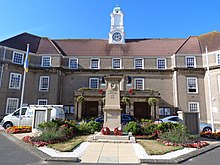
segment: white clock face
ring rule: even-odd
[[[112,39],[115,41],[121,41],[122,37],[122,36],[119,32],[115,32],[112,36]]]

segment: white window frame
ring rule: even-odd
[[[19,98],[7,98],[6,108],[5,113],[5,114],[9,114],[13,112],[14,112],[14,110],[18,109],[19,103]],[[13,109],[9,111],[9,105],[10,101],[16,101],[14,109],[12,106],[11,108],[13,108]]]
[[[69,61],[69,69],[78,69],[78,59],[76,58],[70,58]],[[73,65],[71,65],[71,61],[73,61],[71,60],[76,61],[76,67],[73,67]]]
[[[113,58],[112,61],[112,69],[121,69],[122,67],[122,59],[120,58]],[[114,60],[119,60],[120,61],[120,65],[119,68],[116,68],[114,65]]]
[[[48,100],[46,99],[38,99],[37,103],[38,102],[37,104],[40,105],[47,105],[48,104]],[[47,104],[40,104],[40,102],[45,102]]]
[[[157,69],[167,69],[167,67],[166,58],[157,58]],[[162,61],[160,60],[164,60],[164,67],[161,67],[161,65],[159,65],[159,61]]]
[[[13,52],[12,63],[16,64],[23,65],[24,59],[24,53],[13,51],[15,52]],[[20,60],[16,59],[16,55],[21,55],[22,56]],[[21,62],[18,62],[19,61]]]
[[[186,68],[196,68],[196,57],[194,56],[186,56],[185,59]],[[194,66],[189,66],[188,64],[188,60],[189,58],[193,58],[194,64]]]
[[[89,81],[89,88],[94,89],[98,89],[99,87],[99,78],[90,78]],[[97,82],[97,88],[92,88],[91,82],[93,81],[91,80],[96,80]]]
[[[100,59],[98,58],[91,58],[90,61],[90,69],[100,69]],[[93,64],[95,64],[96,64],[96,62],[98,63],[97,64],[97,66]],[[94,61],[92,60],[97,60],[99,61]],[[95,62],[95,63],[92,63],[94,62]]]
[[[198,93],[198,81],[197,77],[187,77],[187,92],[190,93]],[[191,79],[195,79],[196,87],[194,88],[193,86],[193,88],[189,86],[189,80]],[[196,89],[196,92],[192,92],[188,91],[191,89]]]
[[[144,90],[144,78],[134,78],[134,89],[140,89],[138,88],[137,87],[137,80],[141,80],[142,82],[142,89],[139,90]]]
[[[10,73],[9,87],[9,89],[20,89],[21,83],[22,75],[18,73]],[[15,82],[12,83],[13,79],[12,81],[13,74],[16,79],[19,78],[19,81],[16,83],[18,83],[15,87]]]
[[[216,53],[216,65],[220,65],[220,53]]]
[[[47,92],[49,89],[50,77],[48,76],[40,76],[39,87],[39,91],[43,92]],[[42,82],[44,78],[47,78],[48,80],[47,88],[43,88],[42,86],[44,85],[42,83],[44,82]]]
[[[200,112],[199,102],[188,102],[188,111],[191,112]],[[191,111],[191,104],[196,104],[197,106],[197,111]]]
[[[42,56],[41,67],[51,67],[51,59],[52,61],[51,57],[52,56]],[[44,65],[47,64],[45,60],[47,58],[49,58],[49,65]],[[47,60],[47,62],[48,62],[48,61]]]
[[[134,69],[144,69],[144,59],[142,58],[134,58]],[[136,64],[136,60],[141,60],[141,66],[137,66]]]

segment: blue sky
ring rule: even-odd
[[[125,14],[125,26],[126,38],[184,38],[190,36],[200,35],[215,30],[220,31],[220,0],[0,0],[0,41],[24,32],[31,33],[40,36],[45,36],[53,39],[60,38],[96,38],[100,39],[104,38],[108,38],[108,34],[110,27],[110,13],[117,3]]]

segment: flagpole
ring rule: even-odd
[[[211,89],[210,75],[209,64],[208,53],[207,46],[205,47],[206,53],[206,59],[207,71],[207,75],[208,79],[207,77],[208,88],[209,102],[210,114],[211,122],[212,132],[216,131],[215,130],[214,126],[213,113],[212,103],[212,99],[211,96],[212,98]]]
[[[29,48],[29,44],[27,44],[27,48],[26,55],[24,63],[24,67],[23,78],[22,89],[21,93],[20,108],[19,115],[18,126],[20,126],[21,122],[21,115],[23,103],[24,91],[26,77],[27,67],[28,60]]]

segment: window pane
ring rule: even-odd
[[[22,74],[12,73],[10,75],[10,81],[9,88],[16,89],[20,89],[21,75]]]
[[[217,64],[220,65],[220,54],[217,54],[217,58],[216,61],[217,59]]]
[[[42,57],[42,66],[45,67],[50,67],[51,65],[51,57],[47,56],[46,57]]]
[[[113,65],[112,63],[113,69],[120,69],[121,67],[121,59],[113,59]]]
[[[90,88],[94,88],[97,89],[98,87],[98,80],[100,79],[95,78],[91,78],[90,81]]]
[[[40,89],[38,90],[43,91],[48,91],[49,87],[49,77],[43,76],[45,77],[41,76],[40,79]]]
[[[186,57],[186,64],[187,68],[194,68],[195,66],[195,57]]]
[[[70,60],[69,63],[69,68],[73,69],[77,69],[78,67],[78,59],[68,59]]]
[[[99,59],[91,59],[91,69],[99,69]]]
[[[160,69],[166,69],[166,59],[157,59],[157,68]]]
[[[7,101],[6,114],[14,112],[18,107],[18,105],[19,99],[15,98],[8,98]]]
[[[197,92],[197,78],[187,78],[187,81],[188,85],[187,83],[188,88],[188,92]]]
[[[198,103],[189,103],[189,111],[192,112],[198,112],[199,110]]]
[[[12,63],[19,64],[21,64],[22,66],[23,62],[23,58],[24,54],[22,53],[14,52],[13,54],[13,58]]]
[[[143,90],[144,88],[143,83],[143,79],[135,79],[135,89],[138,89]]]
[[[142,69],[143,67],[143,59],[135,59],[135,68],[138,69]]]
[[[38,101],[38,105],[47,105],[47,100],[39,99]]]

